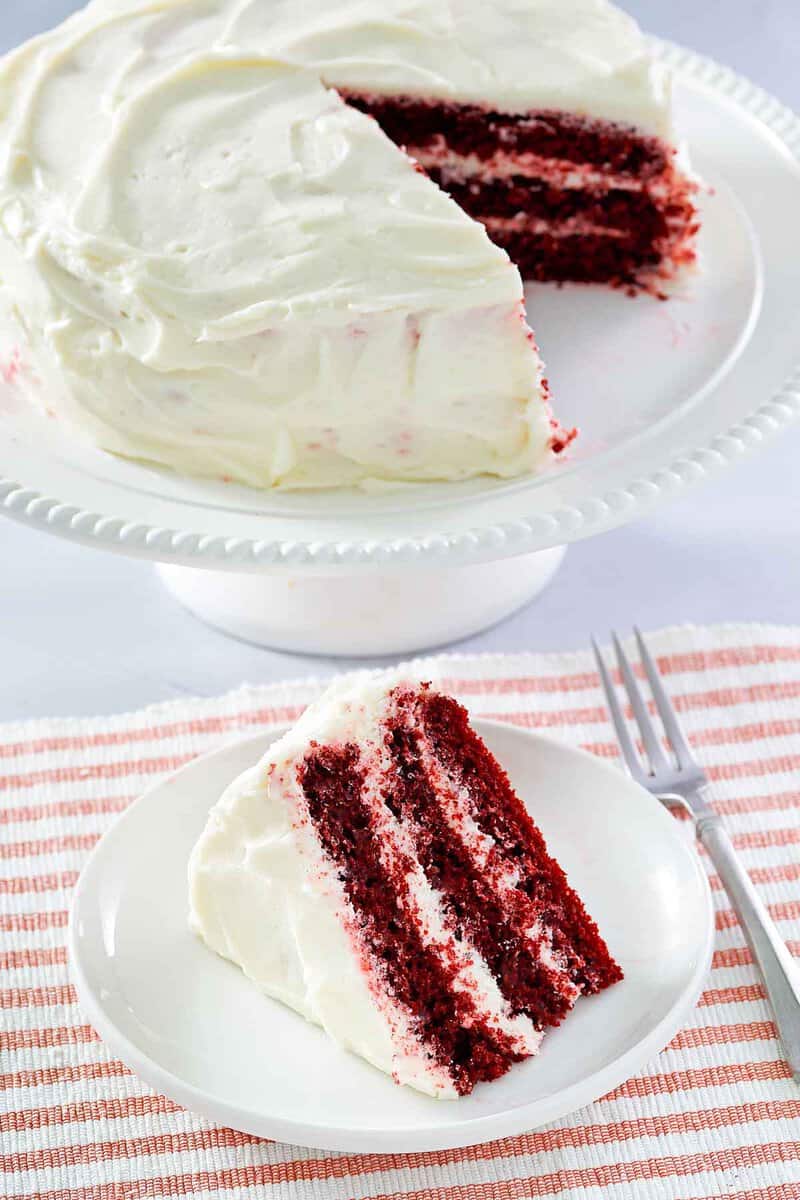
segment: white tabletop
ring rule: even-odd
[[[163,591],[150,565],[73,545],[4,520],[0,525],[0,719],[116,712],[184,694],[212,695],[245,681],[255,683],[340,670],[341,661],[292,656],[249,647],[211,631],[182,611]],[[575,648],[585,644],[590,633],[639,622],[645,629],[678,622],[762,621],[800,624],[800,428],[795,428],[766,451],[665,506],[657,515],[572,547],[555,582],[536,602],[501,626],[458,647],[472,652]],[[749,76],[800,110],[800,14],[796,0],[670,0],[626,0],[625,6],[650,30],[706,52]],[[15,0],[0,11],[0,52],[80,7],[76,0]]]

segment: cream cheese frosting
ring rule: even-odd
[[[273,0],[240,0],[232,6],[228,35],[243,40],[268,38],[271,49],[285,59],[313,66],[329,84],[351,90],[384,94],[409,94],[484,105],[505,112],[525,112],[536,109],[561,109],[605,120],[622,122],[667,139],[671,136],[669,73],[653,60],[644,37],[634,19],[605,0],[335,0]]]
[[[506,477],[532,469],[548,454],[551,433],[538,356],[525,323],[521,279],[503,251],[382,134],[375,122],[347,106],[312,72],[285,65],[290,6],[192,0],[98,0],[62,26],[10,55],[0,69],[0,264],[5,322],[17,335],[34,396],[52,415],[64,417],[104,449],[178,470],[266,487],[337,486],[379,480],[459,479],[486,472]],[[338,29],[347,18],[371,24],[367,5],[303,6],[302,29],[328,14]]]
[[[381,728],[393,687],[407,682],[419,686],[402,672],[361,673],[338,680],[265,755],[259,765],[235,781],[212,811],[189,864],[190,925],[213,950],[237,964],[264,993],[285,1003],[312,1022],[321,1025],[332,1038],[404,1084],[439,1098],[455,1098],[456,1092],[447,1073],[435,1065],[416,1040],[409,1020],[387,992],[371,985],[356,924],[348,919],[348,902],[335,870],[328,864],[308,818],[297,769],[312,745],[354,743],[376,758],[372,768],[379,779],[386,738]],[[440,898],[418,867],[409,880],[410,895],[427,941],[461,964],[457,984],[473,997],[482,1018],[512,1039],[522,1055],[535,1054],[543,1036],[526,1016],[512,1014],[485,962],[475,950],[463,947],[445,926]],[[385,856],[414,853],[403,841],[403,829],[376,792],[372,811]]]

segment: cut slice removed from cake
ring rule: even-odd
[[[600,992],[623,975],[503,770],[471,726],[465,708],[435,688],[394,672],[352,676],[335,683],[267,753],[258,765],[234,782],[213,809],[189,862],[190,924],[210,948],[239,966],[258,988],[321,1026],[334,1040],[402,1083],[437,1097],[460,1097],[538,1051],[545,1028],[560,1023],[580,996]]]

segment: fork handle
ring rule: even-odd
[[[730,838],[719,816],[700,817],[697,823],[697,835],[706,848],[739,917],[751,952],[761,971],[774,1014],[777,1028],[787,1062],[795,1078],[800,1082],[800,968],[786,945],[736,853]]]

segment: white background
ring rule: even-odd
[[[120,711],[185,694],[212,695],[245,681],[254,683],[335,671],[342,663],[274,653],[245,646],[211,631],[180,610],[162,590],[150,565],[82,548],[0,519],[0,721],[47,715],[77,715]],[[583,647],[590,633],[639,622],[645,629],[680,621],[707,622],[754,620],[800,624],[800,429],[795,428],[767,451],[666,506],[658,515],[572,547],[557,579],[539,600],[503,625],[458,647],[472,652]],[[626,0],[625,5],[647,29],[719,58],[800,110],[800,3],[796,0]],[[0,0],[0,51],[47,27],[81,5],[73,0]]]

